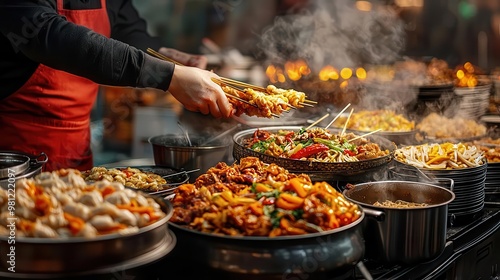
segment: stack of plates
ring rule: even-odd
[[[486,175],[485,188],[485,202],[491,204],[500,205],[500,163],[488,163]]]
[[[477,120],[487,112],[489,106],[490,98],[490,94],[491,84],[486,85],[478,86],[471,88],[455,88],[454,92],[459,99],[459,105],[457,113],[460,117],[466,118],[473,119]]]
[[[453,225],[461,224],[463,222],[468,222],[476,217],[483,210],[485,202],[485,184],[488,165],[486,163],[480,166],[469,168],[446,170],[418,169],[430,178],[439,181],[439,179],[452,179],[454,183],[452,191],[455,193],[455,199],[449,205],[448,210],[450,217],[450,224]],[[407,165],[396,160],[397,165]]]

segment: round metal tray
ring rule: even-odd
[[[117,267],[151,252],[163,243],[168,231],[167,221],[172,217],[173,210],[172,205],[169,201],[158,198],[154,198],[166,214],[166,216],[154,223],[129,234],[120,234],[116,233],[104,235],[93,238],[74,237],[68,238],[44,238],[16,237],[15,242],[15,274],[39,275],[43,274],[58,275],[79,274],[111,267]],[[10,252],[10,247],[7,236],[0,236],[0,252]],[[5,253],[0,255],[0,271],[7,272],[9,256]]]
[[[61,278],[66,279],[72,277],[81,277],[93,275],[106,274],[112,273],[121,275],[123,271],[152,263],[159,260],[169,254],[174,248],[177,242],[177,239],[174,233],[170,229],[164,237],[156,248],[142,255],[138,256],[117,264],[105,266],[100,266],[90,270],[72,273],[22,273],[14,272],[16,273],[0,271],[0,277],[24,279],[50,279]]]

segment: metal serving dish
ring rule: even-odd
[[[42,172],[42,169],[48,159],[47,155],[44,152],[39,155],[33,155],[26,153],[14,151],[0,151],[0,154],[12,154],[21,155],[30,159],[29,163],[28,168],[21,173],[16,173],[15,180],[34,177]],[[8,177],[0,178],[0,188],[8,188],[9,183],[10,183],[12,183],[12,179]],[[8,172],[10,170],[7,170],[7,174]],[[9,182],[9,179],[11,180],[11,182]]]
[[[126,166],[110,167],[107,169],[120,169],[133,168],[138,169],[143,172],[149,172],[153,173],[162,177],[166,180],[166,184],[162,185],[161,190],[155,191],[150,191],[142,190],[135,188],[131,187],[127,187],[135,190],[139,190],[146,193],[153,195],[158,194],[167,194],[171,193],[178,187],[183,184],[188,182],[190,178],[189,174],[190,174],[189,170],[185,171],[180,171],[176,169],[172,168],[152,165],[143,165],[139,166]]]
[[[252,275],[264,278],[291,279],[292,275],[299,275],[321,273],[329,271],[334,271],[339,274],[342,272],[351,271],[364,255],[365,247],[362,232],[363,219],[365,215],[361,208],[362,215],[357,220],[348,225],[336,229],[318,233],[290,236],[266,237],[254,237],[248,236],[238,237],[206,233],[194,230],[169,222],[170,227],[178,239],[176,250],[180,253],[179,257],[195,264],[238,275],[239,279],[244,275]],[[315,265],[311,269],[311,264]]]
[[[151,225],[141,228],[136,232],[128,234],[112,234],[104,235],[94,238],[39,238],[15,237],[15,273],[7,272],[9,257],[6,253],[11,251],[7,236],[0,236],[0,250],[5,253],[0,255],[0,276],[34,278],[47,278],[55,275],[60,276],[74,276],[96,271],[103,272],[111,272],[123,269],[122,264],[132,267],[141,264],[137,260],[152,253],[159,257],[166,255],[174,247],[176,239],[169,231],[167,222],[172,215],[172,206],[170,202],[159,198],[154,198],[166,214],[163,218]],[[164,251],[160,253],[155,251],[160,245]]]
[[[28,154],[20,152],[14,151],[0,151],[0,179],[4,179],[7,178],[13,174],[16,176],[19,176],[26,172],[31,166],[35,166],[41,163],[43,164],[47,162],[48,158],[46,154],[42,153],[37,156],[32,156]]]
[[[192,182],[199,176],[207,171],[210,167],[214,166],[218,163],[227,161],[228,156],[230,152],[230,144],[219,141],[214,141],[208,145],[200,146],[208,139],[197,136],[191,137],[192,146],[188,145],[184,136],[173,135],[165,135],[153,136],[147,140],[152,145],[153,151],[154,161],[157,166],[168,167],[186,171],[199,169],[199,171],[191,173],[190,180]]]
[[[383,137],[375,135],[369,135],[365,137],[375,143],[380,145],[381,149],[386,149],[390,151],[388,155],[372,159],[353,162],[341,162],[337,163],[317,162],[311,162],[303,160],[297,160],[286,158],[282,158],[261,153],[252,150],[248,148],[244,147],[243,140],[250,138],[257,129],[264,130],[275,133],[281,130],[289,130],[298,131],[303,127],[295,126],[277,126],[273,127],[265,127],[245,130],[237,133],[233,136],[234,145],[233,146],[233,157],[237,160],[249,156],[256,157],[266,163],[274,163],[288,170],[292,173],[304,173],[310,176],[313,181],[328,181],[337,180],[341,177],[359,175],[379,168],[389,163],[392,159],[394,150],[397,148],[394,143]],[[330,131],[335,132],[335,129],[329,129]]]

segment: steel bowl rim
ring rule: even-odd
[[[147,193],[141,192],[145,197],[154,199],[155,201],[161,205],[163,203],[168,211],[164,217],[154,223],[141,228],[135,232],[124,234],[115,233],[111,234],[107,234],[91,238],[79,237],[72,237],[62,238],[58,237],[54,238],[24,237],[16,237],[16,241],[25,244],[54,244],[77,243],[83,243],[103,241],[116,239],[123,238],[127,238],[142,234],[150,231],[161,226],[165,226],[173,214],[173,207],[170,201],[149,195]],[[9,237],[0,236],[0,241],[7,241]]]
[[[408,208],[397,208],[382,206],[377,206],[359,201],[351,198],[347,194],[350,189],[345,189],[342,194],[349,200],[364,207],[379,209],[389,210],[406,211],[423,210],[427,209],[436,208],[444,206],[449,206],[449,204],[453,202],[456,197],[453,192],[443,187],[429,183],[422,182],[404,181],[391,181],[381,181],[360,183],[354,185],[354,190],[357,186],[376,185],[390,183],[408,184],[415,185],[424,185],[440,189],[450,194],[452,198],[447,201],[442,203],[425,206],[421,206]]]
[[[223,145],[201,146],[183,146],[163,145],[158,143],[154,143],[154,138],[165,136],[170,136],[167,134],[161,134],[163,135],[158,135],[152,136],[148,138],[148,143],[149,143],[154,147],[167,148],[173,150],[180,150],[184,151],[187,150],[194,150],[192,151],[201,150],[211,150],[216,149],[227,148],[228,145]],[[172,136],[177,136],[173,134],[172,134]],[[182,139],[182,136],[178,136],[181,137]]]
[[[314,233],[310,233],[299,235],[288,235],[272,237],[262,236],[234,236],[218,234],[203,232],[185,227],[170,221],[169,220],[168,224],[176,228],[192,233],[212,238],[216,238],[222,240],[239,241],[271,242],[280,241],[301,240],[315,238],[324,236],[345,231],[354,227],[361,223],[364,220],[365,216],[364,210],[360,207],[358,207],[361,214],[357,220],[349,224],[333,229],[321,232]]]

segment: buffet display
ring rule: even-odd
[[[170,203],[124,187],[121,183],[103,180],[88,184],[84,180],[80,171],[72,169],[62,169],[52,172],[43,172],[31,178],[25,178],[17,181],[14,188],[0,189],[1,204],[0,247],[6,253],[13,244],[7,240],[15,239],[15,250],[17,255],[22,256],[16,259],[16,272],[13,276],[27,278],[75,276],[100,272],[108,272],[119,267],[133,267],[143,264],[147,259],[162,257],[169,253],[175,245],[176,240],[166,226],[173,212]],[[3,254],[0,258],[3,263],[8,263],[9,256]],[[13,205],[11,197],[16,197]],[[15,195],[10,191],[15,189]]]
[[[175,196],[172,201],[174,209],[173,215],[170,221],[198,231],[235,236],[263,236],[272,237],[288,235],[298,235],[332,230],[349,224],[355,221],[360,217],[361,213],[357,205],[346,201],[341,194],[326,182],[319,182],[313,183],[307,175],[296,175],[275,164],[267,164],[254,157],[246,157],[230,166],[224,163],[220,163],[214,167],[210,168],[205,174],[197,178],[194,184],[182,185],[174,192]]]

